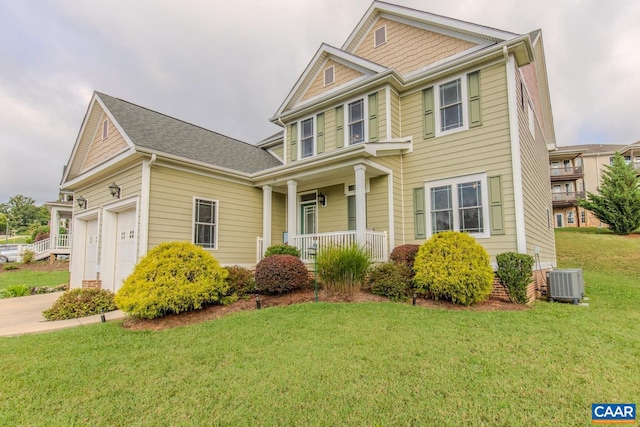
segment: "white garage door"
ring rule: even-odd
[[[86,223],[85,257],[83,280],[96,280],[97,254],[97,220],[91,220]]]
[[[122,285],[123,280],[127,278],[133,270],[136,260],[136,225],[135,210],[118,213],[116,241],[115,274],[114,292],[117,292]]]

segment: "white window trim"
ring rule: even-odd
[[[354,188],[354,190],[349,190],[349,186],[354,186],[355,189],[355,184],[354,182],[345,182],[344,187],[344,192],[345,196],[349,196],[357,194],[356,193]],[[366,178],[365,181],[365,193],[369,193],[370,191],[370,178]]]
[[[362,96],[360,96],[349,100],[343,104],[343,109],[344,119],[343,121],[344,147],[348,147],[353,145],[362,144],[367,142],[369,137],[368,132],[369,115],[368,110],[368,99],[369,93]],[[364,138],[362,142],[352,144],[350,140],[349,104],[350,104],[362,100],[363,104],[363,118],[364,122],[363,127]]]
[[[567,224],[574,224],[575,222],[575,216],[573,211],[567,211]]]
[[[218,238],[219,230],[219,214],[220,204],[218,200],[205,197],[194,196],[192,203],[192,221],[191,242],[197,246],[199,246],[206,250],[218,250],[219,244]],[[214,233],[214,243],[213,247],[206,247],[198,245],[195,241],[196,217],[196,201],[199,200],[215,203]]]
[[[373,40],[374,48],[376,48],[383,45],[387,43],[387,30],[386,25],[382,25],[384,26],[379,27],[374,30],[374,35]],[[382,29],[384,33],[384,39],[381,43],[377,44],[376,41],[376,33]]]
[[[490,238],[490,233],[489,202],[487,173],[481,173],[477,174],[469,175],[427,182],[425,183],[426,215],[426,223],[427,239],[433,235],[432,229],[431,208],[431,189],[435,187],[448,186],[452,186],[473,181],[480,181],[482,186],[481,191],[482,205],[483,225],[484,231],[481,233],[467,233],[476,238]],[[458,202],[457,198],[458,194],[456,189],[452,189],[452,198],[454,215],[453,216],[454,230],[459,232]]]
[[[325,68],[323,73],[324,75],[324,85],[325,87],[331,85],[335,83],[335,68],[332,64],[332,66]],[[327,72],[328,70],[332,70],[331,73],[331,77],[332,77],[331,81],[328,81],[327,78]]]
[[[297,128],[297,134],[298,148],[297,159],[304,159],[313,157],[317,155],[317,115],[313,115],[304,118],[298,121]],[[313,125],[312,134],[312,140],[313,152],[310,156],[303,157],[302,125],[303,122],[308,120],[312,118],[312,127]]]
[[[296,211],[297,219],[297,233],[302,236],[302,222],[300,219],[301,212],[301,208],[303,204],[310,204],[315,203],[315,222],[314,226],[317,235],[319,228],[319,204],[317,200],[318,196],[318,191],[316,190],[311,191],[301,192],[297,194],[297,213]],[[311,194],[315,195],[313,200],[302,201],[302,197]]]
[[[436,137],[443,136],[462,131],[468,130],[469,126],[468,111],[468,100],[467,77],[466,73],[447,78],[446,80],[442,80],[434,84],[434,99],[435,125]],[[441,128],[441,111],[440,88],[443,85],[448,83],[460,79],[461,83],[462,122],[462,126],[444,131]]]

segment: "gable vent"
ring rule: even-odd
[[[374,35],[374,47],[377,47],[387,42],[386,35],[386,25],[375,30]]]
[[[326,68],[324,71],[324,85],[326,86],[334,83],[334,66],[333,66]]]

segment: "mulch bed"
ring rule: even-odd
[[[257,309],[255,295],[247,299],[241,299],[234,303],[226,306],[214,305],[207,306],[202,309],[176,314],[171,314],[155,319],[142,319],[127,316],[123,323],[123,327],[130,330],[149,330],[156,331],[199,323],[204,321],[216,319],[240,311]],[[492,311],[501,310],[527,310],[528,306],[514,304],[499,297],[491,296],[488,300],[471,307],[467,307],[454,304],[448,302],[417,298],[416,305],[421,307],[438,308],[453,310]],[[306,303],[314,301],[314,291],[306,289],[282,295],[260,295],[261,309],[272,307]],[[320,290],[319,295],[319,302],[344,303],[377,302],[383,302],[390,301],[386,298],[374,295],[367,292],[360,291],[352,295],[330,294]],[[404,304],[412,304],[411,300]]]

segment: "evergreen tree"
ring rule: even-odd
[[[616,152],[612,164],[606,168],[602,175],[602,179],[598,194],[588,193],[587,200],[579,200],[579,206],[592,211],[597,218],[608,225],[615,234],[627,235],[640,227],[640,179],[632,165],[626,164],[621,154]]]

